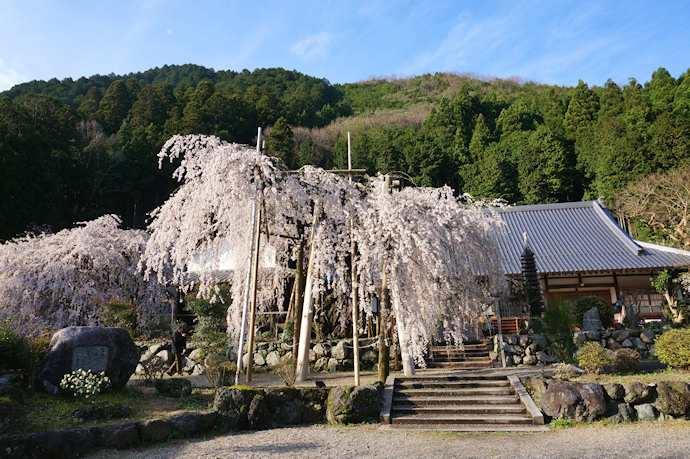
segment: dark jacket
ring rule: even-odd
[[[172,339],[172,353],[180,354],[185,350],[187,338],[183,334],[176,330],[173,334]]]

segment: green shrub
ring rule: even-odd
[[[554,373],[554,378],[558,381],[569,381],[574,378],[578,376],[578,370],[573,365],[562,362],[556,366]]]
[[[614,326],[614,314],[612,305],[608,303],[601,297],[593,295],[580,297],[575,303],[572,308],[573,319],[576,326],[582,328],[583,324],[583,317],[586,312],[593,307],[597,307],[602,324],[604,329]]]
[[[236,369],[236,364],[230,360],[228,352],[229,347],[228,336],[223,329],[227,306],[231,300],[229,287],[225,285],[218,287],[214,293],[214,301],[204,298],[198,298],[194,292],[186,296],[187,309],[196,315],[193,339],[197,344],[204,362],[207,377],[213,386],[215,390],[229,382],[231,375]]]
[[[4,371],[11,370],[23,370],[28,369],[31,361],[30,356],[30,344],[27,338],[16,330],[11,319],[7,319],[0,323],[0,370]]]
[[[123,301],[118,299],[114,299],[105,304],[101,312],[101,325],[107,327],[121,327],[126,329],[131,335],[135,333],[137,325],[137,315],[135,305],[129,301]]]
[[[588,342],[577,352],[577,359],[578,363],[586,372],[598,374],[602,372],[605,366],[611,363],[611,360],[605,348],[596,342]]]
[[[572,359],[575,348],[572,337],[571,304],[561,298],[557,298],[549,303],[544,312],[543,327],[545,335],[550,338],[549,341],[552,342],[551,347],[557,358],[561,362]],[[537,322],[535,319],[535,326]]]
[[[640,361],[640,354],[632,349],[623,348],[615,350],[612,359],[612,364],[616,369],[618,371],[622,373],[630,373],[635,371]]]
[[[657,337],[655,341],[656,349],[656,355],[660,362],[676,368],[686,369],[690,368],[690,329],[673,329]]]
[[[282,339],[285,341],[292,341],[294,334],[294,320],[290,319],[285,322],[282,335]]]

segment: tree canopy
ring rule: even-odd
[[[632,79],[625,86],[609,81],[601,88],[580,81],[576,87],[559,87],[514,80],[493,79],[450,73],[429,74],[408,78],[386,78],[339,85],[284,69],[217,71],[193,65],[163,67],[133,74],[30,82],[0,94],[0,177],[5,198],[0,208],[0,238],[7,239],[23,232],[32,221],[59,229],[109,213],[121,215],[125,227],[145,228],[148,213],[164,202],[177,185],[171,176],[175,163],[158,170],[156,154],[172,135],[202,134],[244,144],[254,143],[257,126],[273,129],[268,148],[292,168],[311,164],[325,169],[346,167],[347,133],[352,133],[354,166],[365,168],[369,174],[398,172],[416,186],[448,187],[484,198],[501,197],[511,203],[526,204],[614,197],[624,186],[650,174],[686,166],[690,157],[690,81],[687,72],[677,77],[660,67],[644,85]]]

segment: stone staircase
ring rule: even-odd
[[[488,368],[493,368],[493,363],[485,343],[480,341],[466,343],[462,346],[453,346],[447,345],[431,346],[429,349],[429,356],[426,361],[428,369],[464,370]]]
[[[545,431],[543,416],[516,376],[509,376],[474,374],[461,375],[434,375],[419,377],[389,377],[384,392],[384,407],[381,413],[381,428],[388,429],[418,430],[467,431]]]

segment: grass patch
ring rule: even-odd
[[[673,369],[669,368],[655,372],[649,373],[613,374],[585,374],[571,380],[577,382],[595,382],[601,384],[611,383],[626,384],[634,382],[640,382],[644,384],[651,383],[657,383],[661,381],[682,381],[690,384],[690,371],[677,369]]]
[[[144,388],[127,386],[118,392],[102,394],[85,400],[61,398],[39,392],[26,401],[26,418],[12,426],[11,430],[26,433],[34,432],[67,430],[77,428],[85,428],[101,425],[118,424],[164,416],[173,411],[184,410],[202,411],[208,409],[213,401],[213,389],[194,389],[191,395],[180,399],[164,397],[158,394],[151,388]],[[76,411],[95,406],[109,406],[111,405],[122,405],[131,408],[131,415],[126,418],[101,419],[92,421],[84,421],[75,415]]]
[[[564,418],[562,414],[557,418],[552,420],[549,424],[550,427],[555,428],[569,428],[574,426],[577,424],[575,420],[567,418]]]

